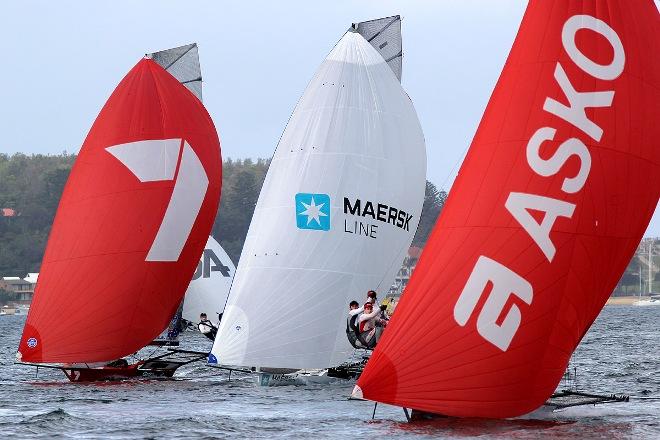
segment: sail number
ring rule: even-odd
[[[211,272],[219,271],[223,277],[230,277],[230,269],[223,264],[212,249],[204,249],[202,257],[193,276],[193,281],[201,277],[208,278],[211,276]]]
[[[490,286],[490,291],[478,316],[476,325],[478,333],[486,340],[503,351],[507,350],[521,323],[522,317],[520,308],[510,300],[514,296],[529,306],[533,298],[533,288],[529,282],[507,267],[488,257],[480,256],[459,297],[454,309],[454,318],[459,325],[466,326],[486,289]],[[625,53],[619,36],[607,23],[589,15],[574,15],[564,23],[561,36],[563,47],[571,60],[578,68],[596,79],[610,81],[619,77],[623,71],[625,63]],[[557,251],[550,234],[558,217],[572,218],[576,205],[567,201],[541,195],[518,192],[511,192],[504,206],[527,233],[550,263],[554,260]],[[564,141],[549,159],[541,158],[540,151],[542,143],[554,140],[557,129],[553,127],[540,127],[529,139],[526,149],[527,164],[537,175],[544,177],[554,176],[561,170],[569,159],[576,157],[581,163],[576,175],[563,179],[561,190],[567,194],[575,194],[582,190],[588,178],[591,167],[591,155],[585,143],[578,137],[572,137]],[[604,130],[587,116],[586,108],[611,107],[615,94],[614,90],[580,92],[575,89],[561,64],[557,62],[553,73],[568,105],[547,96],[542,109],[574,127],[594,142],[600,142]],[[584,29],[595,32],[604,38],[612,48],[613,56],[609,64],[597,63],[584,54],[577,46],[575,40],[577,32]],[[530,214],[530,210],[544,213],[540,223]],[[499,318],[510,303],[508,310],[501,321]]]

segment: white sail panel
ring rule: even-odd
[[[284,368],[324,368],[341,363],[353,351],[344,334],[349,300],[363,300],[370,288],[384,293],[390,286],[415,233],[421,212],[425,188],[426,158],[423,134],[412,103],[383,57],[358,33],[349,31],[338,43],[316,73],[299,102],[279,143],[265,180],[249,230],[225,312],[212,352],[219,364]]]
[[[221,246],[213,237],[210,235],[192,280],[186,292],[183,305],[182,318],[193,323],[199,322],[200,313],[206,313],[212,322],[217,323],[219,313],[222,315],[236,269],[230,258]]]
[[[402,68],[402,59],[403,55],[402,48],[401,25],[401,18],[397,15],[353,24],[353,28],[365,38],[381,55],[386,61],[397,77],[401,82]]]
[[[190,44],[148,54],[146,56],[152,59],[172,75],[187,88],[201,101],[202,99],[202,77],[197,43]]]

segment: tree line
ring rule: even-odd
[[[0,216],[0,276],[24,276],[29,272],[39,272],[49,233],[63,189],[76,156],[71,154],[49,155],[26,155],[21,153],[12,155],[0,154],[0,215],[3,208],[12,210],[14,215]],[[222,196],[212,232],[236,265],[239,258],[255,207],[270,161],[265,159],[252,159],[234,160],[230,159],[223,160]],[[447,193],[437,189],[433,183],[427,181],[425,198],[418,228],[412,245],[423,247],[446,200]]]

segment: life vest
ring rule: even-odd
[[[362,349],[366,348],[369,349],[375,347],[375,339],[372,339],[372,341],[368,342],[362,337],[360,329],[363,323],[360,323],[360,326],[356,325],[358,318],[360,315],[359,313],[349,317],[347,320],[347,324],[346,331],[347,337],[352,346],[357,349]]]

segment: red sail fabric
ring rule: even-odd
[[[553,393],[565,370],[571,354],[604,305],[631,258],[657,205],[660,191],[660,19],[652,0],[599,0],[595,1],[531,0],[512,49],[446,205],[391,322],[360,379],[354,396],[451,416],[500,418],[522,415],[539,407]]]
[[[159,334],[167,325],[180,303],[203,250],[215,217],[221,192],[221,163],[219,139],[212,120],[199,100],[172,76],[151,60],[143,59],[124,78],[107,101],[88,134],[66,184],[50,235],[34,297],[19,346],[18,358],[26,362],[58,362],[67,363],[109,361],[137,351]]]

